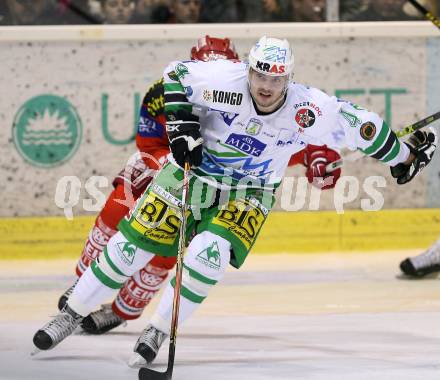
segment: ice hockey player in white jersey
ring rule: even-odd
[[[116,292],[132,274],[145,266],[155,255],[176,256],[180,223],[179,210],[185,156],[190,158],[192,169],[190,183],[190,211],[187,216],[187,237],[195,228],[196,234],[188,246],[184,259],[180,306],[179,325],[199,307],[210,291],[223,277],[228,264],[240,268],[254,244],[274,202],[274,191],[282,179],[290,157],[307,144],[356,149],[391,166],[391,173],[400,185],[411,181],[430,161],[436,147],[436,133],[416,132],[408,144],[402,143],[378,115],[352,104],[327,95],[319,90],[290,82],[294,64],[292,51],[287,40],[262,37],[250,51],[249,64],[227,61],[199,62],[173,62],[165,69],[164,76],[166,125],[171,151],[169,159],[126,218],[118,226],[119,232],[110,239],[102,255],[93,262],[78,282],[64,309],[51,321],[35,333],[34,344],[41,349],[51,349],[73,332],[83,317]],[[153,361],[162,343],[169,333],[175,278],[172,278],[165,290],[156,311],[135,345],[132,364],[145,364]]]

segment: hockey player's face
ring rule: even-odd
[[[288,76],[271,76],[262,74],[255,71],[251,70],[249,75],[249,79],[250,91],[253,98],[258,106],[265,108],[278,105],[279,101],[283,94],[288,81]]]

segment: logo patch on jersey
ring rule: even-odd
[[[251,118],[246,128],[246,133],[248,133],[250,135],[258,135],[263,125],[263,124],[260,120],[253,118]]]
[[[361,137],[365,140],[370,141],[373,139],[376,134],[376,127],[374,123],[370,122],[363,123],[360,129],[360,133]]]
[[[271,173],[270,166],[273,160],[271,159],[261,162],[254,162],[254,158],[247,156],[233,148],[229,146],[225,146],[232,150],[227,156],[223,156],[224,152],[219,152],[211,150],[206,154],[204,154],[200,169],[207,174],[215,177],[218,176],[228,176],[236,180],[239,180],[247,176],[258,176],[260,181],[266,181]]]
[[[177,65],[175,69],[175,72],[178,78],[180,79],[184,79],[187,74],[189,74],[188,68],[184,65],[181,63],[177,64]]]
[[[226,144],[234,147],[238,149],[243,152],[256,157],[259,157],[263,151],[266,147],[266,145],[260,141],[252,137],[244,135],[232,133],[227,139]]]
[[[203,99],[208,102],[212,100],[212,94],[210,90],[205,89],[203,92]]]
[[[268,73],[281,74],[285,73],[285,65],[279,64],[272,64],[272,65],[266,62],[258,61],[257,60],[256,67],[260,70]]]
[[[138,126],[138,134],[143,137],[162,137],[163,131],[163,127],[155,120],[147,115],[141,115],[140,118]]]
[[[232,123],[238,115],[239,114],[228,112],[227,112],[211,108],[209,108],[210,111],[219,112],[222,117],[226,125],[231,126]]]
[[[294,107],[295,109],[307,107],[312,109],[313,110],[317,113],[318,117],[322,116],[322,112],[319,106],[312,102],[302,102],[294,105]]]
[[[283,147],[287,145],[297,144],[300,145],[305,146],[306,144],[301,138],[301,133],[295,132],[290,131],[292,130],[286,129],[281,129],[277,139],[276,145],[280,147]]]
[[[179,80],[178,76],[177,76],[175,71],[172,71],[167,74],[170,79],[174,81],[178,81]]]
[[[154,117],[158,115],[163,113],[165,104],[164,99],[163,91],[160,93],[155,93],[158,91],[153,91],[153,92],[146,94],[148,95],[144,98],[144,102],[142,106],[141,111],[143,116],[148,116],[148,114]],[[143,108],[146,107],[146,110]]]
[[[185,92],[188,97],[192,96],[193,94],[193,90],[191,86],[186,86],[188,87],[184,87]]]
[[[213,90],[212,93],[212,101],[215,103],[221,103],[233,105],[241,105],[243,98],[243,94],[241,93],[225,91],[217,90]]]
[[[297,111],[297,112],[295,116],[295,120],[300,127],[304,128],[308,128],[314,125],[316,118],[315,113],[311,110],[306,108],[302,108]]]
[[[351,113],[346,111],[341,108],[340,113],[348,123],[349,123],[350,127],[355,128],[360,126],[361,124],[361,120],[355,115]]]

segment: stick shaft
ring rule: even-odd
[[[188,162],[185,162],[184,168],[183,187],[181,205],[181,222],[179,232],[179,240],[177,256],[175,284],[173,302],[172,319],[171,323],[168,365],[167,371],[171,377],[174,364],[178,322],[180,303],[180,295],[182,280],[183,259],[185,247],[186,227],[186,218],[187,206],[189,191],[189,172],[190,168]]]
[[[403,128],[395,132],[398,138],[399,137],[400,138],[424,127],[439,119],[440,119],[440,111],[439,111],[423,119]]]
[[[182,275],[184,251],[186,246],[186,214],[188,209],[189,187],[189,176],[190,166],[187,160],[184,165],[183,184],[180,212],[181,210],[181,223],[179,229],[179,236],[177,256],[175,281],[173,301],[172,316],[170,331],[170,338],[167,368],[165,372],[159,372],[149,368],[142,368],[139,370],[138,377],[139,380],[171,380],[173,372],[175,357],[177,332],[180,303],[180,297],[182,282]]]
[[[432,22],[436,27],[440,29],[440,20],[439,20],[427,9],[418,2],[419,1],[413,0],[408,0],[419,12],[425,16],[425,18]]]

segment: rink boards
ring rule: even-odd
[[[385,210],[376,212],[346,211],[343,215],[332,212],[272,212],[269,217],[253,249],[253,253],[285,253],[308,252],[397,250],[427,247],[440,236],[440,209],[403,209],[401,210]],[[53,259],[77,257],[94,222],[94,217],[90,216],[76,217],[71,221],[61,217],[27,218],[8,218],[0,219],[0,259]]]
[[[0,217],[61,216],[65,211],[63,200],[68,199],[76,216],[99,210],[112,188],[111,183],[135,150],[133,139],[137,127],[139,106],[148,87],[162,76],[164,69],[170,61],[187,58],[196,40],[203,35],[232,37],[240,57],[245,59],[250,48],[263,33],[288,39],[293,47],[295,58],[295,81],[321,89],[327,93],[353,102],[380,114],[392,128],[398,129],[438,111],[440,93],[437,88],[440,80],[440,42],[438,31],[429,21],[420,22],[346,23],[216,24],[191,26],[181,25],[139,25],[125,26],[111,25],[83,27],[0,27],[0,57],[2,64],[0,79],[6,96],[0,97],[0,163],[6,179],[0,183],[0,192],[3,196],[0,208]],[[402,187],[390,178],[388,167],[368,158],[344,165],[343,176],[357,177],[360,193],[356,200],[346,205],[346,209],[360,209],[362,200],[366,195],[362,190],[369,176],[378,176],[386,179],[387,187],[379,189],[384,199],[384,209],[440,207],[438,192],[440,185],[440,154],[416,180]],[[335,210],[331,191],[321,196],[320,210]],[[62,121],[61,130],[64,140],[51,139],[57,121]],[[304,167],[287,170],[287,176],[293,179],[304,175]],[[149,106],[154,107],[159,98],[154,98]],[[307,202],[301,211],[312,209]],[[64,181],[67,177],[72,181],[69,187]]]

